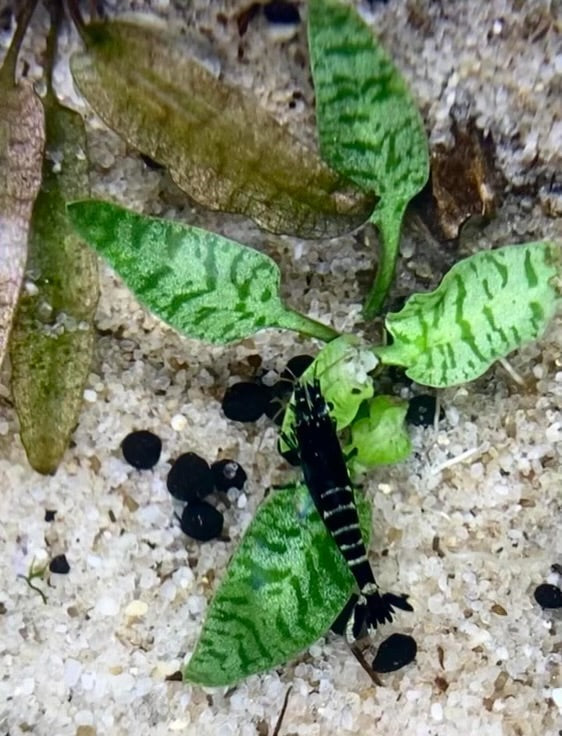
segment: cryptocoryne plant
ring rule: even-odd
[[[78,232],[121,276],[142,303],[179,331],[208,342],[227,343],[268,327],[290,329],[328,343],[300,380],[317,380],[338,431],[348,429],[345,451],[353,477],[378,464],[395,462],[408,456],[410,445],[404,422],[407,404],[393,396],[375,395],[371,374],[386,365],[399,365],[418,383],[436,387],[450,386],[480,377],[492,363],[541,334],[556,309],[559,253],[554,243],[538,242],[481,252],[454,265],[434,292],[413,295],[399,312],[386,315],[385,326],[391,338],[386,345],[367,345],[354,335],[342,335],[284,304],[280,297],[280,270],[270,257],[213,233],[176,222],[146,217],[105,202],[86,201],[69,204],[68,214]],[[185,679],[207,685],[225,685],[287,661],[323,635],[346,604],[354,589],[354,578],[303,483],[272,491],[258,510],[211,603],[199,642],[184,671]],[[309,7],[309,44],[317,101],[317,122],[322,156],[338,172],[378,199],[371,218],[381,231],[382,251],[377,278],[366,303],[367,316],[379,310],[392,280],[403,214],[411,197],[424,186],[428,173],[427,143],[420,116],[403,81],[366,26],[351,8],[331,0],[311,0]],[[114,127],[123,117],[100,99],[105,72],[94,43],[87,54],[74,62],[72,70],[83,92]],[[278,191],[269,208],[250,211],[246,204],[238,209],[270,229],[286,231],[289,198]],[[311,216],[310,199],[304,198],[308,216],[294,217],[298,233],[315,234],[311,222],[327,224],[327,214]],[[370,505],[358,491],[355,496],[364,543],[370,538]],[[294,432],[295,408],[291,399],[284,415],[281,444]],[[246,170],[262,204],[264,200],[259,172]],[[122,34],[130,42],[136,31],[123,27]],[[232,198],[218,207],[236,210]],[[134,142],[140,146],[142,136],[133,126]],[[174,178],[183,180],[176,165]]]
[[[477,378],[493,363],[527,341],[538,338],[553,315],[558,301],[559,248],[550,242],[537,242],[480,252],[454,265],[434,292],[412,295],[400,312],[386,315],[385,325],[394,342],[389,345],[368,345],[352,334],[341,335],[284,306],[279,297],[279,270],[269,257],[209,232],[174,222],[146,217],[105,202],[85,201],[68,205],[69,216],[80,235],[110,263],[141,301],[172,326],[190,336],[219,343],[240,339],[265,327],[287,327],[328,342],[300,380],[317,377],[339,431],[348,428],[349,440],[343,451],[351,458],[350,471],[356,475],[378,464],[395,462],[409,455],[410,445],[404,422],[407,404],[393,396],[375,395],[371,373],[385,365],[401,365],[418,383],[441,388]],[[273,491],[259,508],[211,604],[199,643],[184,672],[185,678],[206,685],[224,685],[283,663],[324,634],[351,595],[355,580],[322,521],[304,484]],[[364,540],[369,538],[370,514],[368,502],[357,493]],[[283,421],[282,436],[290,434],[295,411],[290,402]]]
[[[321,159],[303,149],[242,94],[224,85],[208,70],[185,58],[183,47],[159,31],[117,21],[80,27],[87,50],[71,61],[76,84],[99,115],[127,141],[169,168],[177,184],[207,207],[244,214],[269,230],[307,237],[334,236],[370,220],[380,229],[381,249],[377,277],[365,304],[366,317],[379,312],[393,277],[402,219],[409,200],[425,185],[429,171],[427,141],[420,116],[400,75],[355,10],[335,0],[310,0],[308,34],[316,98]],[[376,395],[372,375],[390,365],[402,366],[409,377],[426,386],[445,387],[473,380],[520,345],[540,336],[557,308],[560,248],[552,242],[534,242],[480,252],[456,264],[432,293],[413,294],[399,312],[386,314],[387,345],[373,345],[314,320],[285,304],[280,296],[280,270],[268,256],[214,233],[177,222],[144,216],[107,202],[84,200],[68,204],[67,215],[77,234],[106,259],[141,302],[178,331],[208,342],[226,344],[267,328],[289,329],[327,343],[301,380],[316,380],[339,432],[346,429],[345,454],[352,480],[377,464],[401,461],[411,450],[404,424],[406,404],[393,396]],[[284,663],[325,633],[354,591],[354,577],[321,518],[304,483],[298,483],[270,493],[257,512],[212,601],[199,642],[184,672],[184,679],[208,685],[224,685]],[[358,492],[354,493],[364,542],[370,540],[370,503]],[[293,433],[296,408],[290,401],[283,421],[282,442]],[[270,158],[269,140],[281,140]],[[243,135],[255,126],[256,136]]]
[[[81,115],[62,106],[57,100],[51,81],[61,12],[60,2],[50,2],[52,23],[45,56],[46,92],[42,100],[25,79],[15,83],[17,58],[20,44],[37,2],[23,3],[13,41],[0,71],[0,200],[0,363],[8,346],[12,370],[11,385],[14,404],[19,419],[21,439],[32,467],[43,474],[55,472],[78,420],[84,387],[90,366],[94,342],[93,320],[99,293],[96,255],[78,238],[67,217],[65,205],[68,200],[89,195],[88,170],[85,127]]]

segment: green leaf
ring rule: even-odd
[[[71,220],[79,234],[108,261],[142,303],[159,317],[187,335],[213,343],[223,343],[242,339],[266,327],[277,327],[290,329],[328,341],[337,335],[333,329],[285,307],[279,297],[280,272],[274,261],[264,254],[208,231],[171,221],[143,216],[109,203],[92,200],[72,203],[67,208]]]
[[[44,117],[43,108],[30,83],[23,81],[15,86],[14,77],[17,54],[22,35],[35,3],[30,1],[22,11],[22,17],[10,49],[0,70],[0,322],[0,366],[5,355],[18,297],[23,279],[27,254],[29,225],[33,204],[41,183],[41,165],[44,142]]]
[[[92,24],[84,30],[88,51],[72,57],[71,66],[73,77],[82,94],[105,122],[131,145],[168,167],[175,182],[199,203],[211,209],[244,214],[266,229],[274,232],[295,234],[304,237],[332,237],[354,229],[367,220],[374,206],[374,199],[328,168],[319,157],[295,139],[252,98],[216,77],[189,55],[189,47],[183,38],[157,29],[119,21]]]
[[[93,320],[99,293],[96,255],[78,239],[68,219],[65,208],[65,201],[89,194],[85,131],[81,116],[59,105],[53,94],[49,93],[45,100],[46,116],[47,152],[43,167],[43,183],[33,209],[27,268],[31,288],[24,289],[20,299],[10,342],[12,369],[12,391],[20,425],[21,438],[31,466],[41,473],[53,473],[58,466],[79,416],[84,385],[90,368],[94,339]]]
[[[546,241],[509,246],[490,251],[480,252],[456,264],[445,276],[436,291],[411,296],[401,311],[387,315],[386,325],[394,340],[393,345],[375,349],[383,363],[407,366],[406,374],[418,383],[436,387],[451,386],[474,379],[483,374],[491,364],[525,343],[539,337],[554,314],[559,298],[554,278],[560,271],[560,247]]]
[[[316,97],[317,124],[322,156],[334,169],[360,186],[366,191],[374,192],[381,198],[371,219],[380,227],[382,249],[376,281],[366,303],[365,312],[370,317],[379,310],[393,278],[403,215],[409,200],[424,187],[429,174],[429,158],[427,140],[421,116],[404,80],[369,28],[353,8],[335,0],[311,0],[309,4],[308,32],[311,61]]]
[[[330,414],[335,421],[337,430],[341,431],[352,422],[362,402],[372,397],[374,392],[373,383],[368,374],[376,367],[378,361],[371,348],[367,346],[358,338],[352,335],[342,335],[325,346],[303,374],[300,380],[318,378],[323,396],[330,404]],[[292,395],[286,410],[281,431],[282,436],[291,437],[294,420],[294,399]],[[286,444],[282,438],[280,443],[282,451],[288,448]]]
[[[194,652],[184,670],[184,679],[208,686],[219,686],[232,684],[248,676],[279,666],[305,649],[325,633],[345,605],[354,588],[354,579],[344,559],[321,519],[305,486],[298,485],[273,491],[258,510],[240,545],[234,554],[224,577],[210,605],[201,635]],[[368,544],[371,525],[369,503],[356,493],[363,537]]]
[[[404,423],[409,403],[394,396],[379,395],[368,402],[368,416],[355,420],[351,426],[351,441],[344,451],[345,455],[350,458],[352,474],[363,472],[377,465],[394,463],[407,458],[411,451],[411,444],[409,435]]]

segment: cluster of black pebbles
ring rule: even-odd
[[[284,409],[289,397],[293,390],[295,380],[301,377],[314,360],[312,356],[302,354],[289,360],[278,381],[270,386],[264,384],[259,378],[254,381],[242,381],[235,383],[226,390],[222,402],[222,408],[226,418],[240,422],[255,422],[264,414],[280,426],[282,422]],[[407,423],[414,425],[427,427],[433,425],[437,408],[437,402],[435,397],[429,394],[420,394],[410,399],[406,419]],[[445,418],[444,411],[440,407],[439,414],[439,421]]]
[[[210,466],[205,459],[192,452],[187,452],[178,457],[174,462],[167,476],[167,488],[172,496],[185,504],[180,520],[180,527],[185,534],[200,541],[207,541],[220,536],[223,530],[224,518],[222,513],[204,498],[216,491],[224,493],[231,488],[242,489],[247,478],[245,471],[235,460],[225,459],[217,461]],[[146,430],[138,430],[126,435],[121,445],[123,456],[128,463],[139,470],[151,469],[157,463],[160,457],[162,446],[161,439],[151,432]]]
[[[205,459],[192,452],[187,452],[178,457],[172,465],[167,478],[167,487],[172,496],[186,504],[181,516],[180,523],[182,531],[191,537],[201,541],[206,541],[218,537],[222,532],[224,520],[222,513],[204,498],[216,491],[224,493],[231,488],[242,489],[247,479],[247,475],[241,465],[234,460],[226,459],[216,461],[210,467]]]

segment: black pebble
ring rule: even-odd
[[[281,373],[281,378],[293,383],[296,378],[300,378],[309,366],[314,362],[314,358],[311,356],[306,354],[302,354],[293,357],[288,361],[285,370]],[[292,386],[290,386],[290,387],[292,391]]]
[[[562,590],[553,584],[545,584],[538,585],[534,592],[534,596],[537,603],[543,608],[554,609],[562,607]]]
[[[224,413],[227,418],[235,421],[246,422],[253,422],[260,418],[265,411],[270,399],[270,389],[262,384],[250,382],[238,382],[229,387],[225,393],[222,402],[222,408]]]
[[[50,561],[49,566],[49,570],[54,573],[61,574],[68,574],[70,570],[70,566],[65,555],[61,554],[56,556]]]
[[[167,487],[171,495],[180,500],[189,503],[202,499],[214,490],[214,484],[213,475],[207,461],[193,452],[187,452],[178,457],[173,464],[167,476]]]
[[[410,663],[415,659],[417,652],[417,646],[416,642],[411,636],[397,633],[391,635],[381,643],[374,659],[372,667],[375,672],[384,673],[395,671]]]
[[[124,458],[129,464],[138,469],[150,469],[157,463],[160,457],[162,446],[160,438],[150,431],[144,430],[139,430],[131,433],[126,436],[122,442],[121,446]]]
[[[180,524],[182,531],[189,536],[200,541],[207,541],[217,537],[222,533],[224,519],[222,513],[210,504],[204,501],[196,501],[186,506],[182,514]]]
[[[263,9],[265,16],[270,23],[281,24],[295,24],[300,22],[300,15],[296,6],[286,0],[273,0],[266,4]]]
[[[406,422],[413,425],[427,427],[433,425],[436,409],[436,398],[428,394],[421,394],[410,399],[408,409],[406,415]],[[444,413],[441,408],[439,416],[440,421],[444,418]]]
[[[44,518],[45,522],[53,522],[55,518],[56,512],[57,514],[56,510],[45,510],[45,516]]]
[[[232,488],[242,489],[247,479],[247,475],[242,466],[234,460],[228,459],[225,459],[214,462],[211,466],[211,470],[214,483],[216,489],[221,492],[225,492]]]

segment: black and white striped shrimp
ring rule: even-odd
[[[352,487],[344,457],[326,401],[323,397],[318,379],[314,379],[310,382],[302,381],[296,384],[294,393],[295,409],[294,439],[306,485],[324,524],[343,555],[357,583],[359,595],[346,626],[346,637],[350,644],[366,632],[374,631],[378,624],[392,621],[393,608],[412,611],[406,595],[397,595],[390,593],[381,593],[373,573],[362,537]]]

